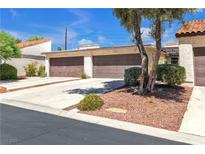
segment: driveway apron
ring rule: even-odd
[[[90,79],[81,80],[66,82],[57,84],[38,87],[11,92],[5,93],[0,96],[1,101],[14,101],[26,103],[30,103],[53,108],[62,109],[73,105],[78,103],[81,99],[83,99],[86,94],[93,93],[101,94],[105,92],[119,87],[124,85],[124,84],[123,80],[117,79],[95,79],[94,78]]]

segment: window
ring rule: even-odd
[[[174,57],[172,57],[171,60],[171,64],[178,64],[178,58]]]

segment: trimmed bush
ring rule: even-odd
[[[101,97],[95,94],[89,94],[87,95],[86,95],[84,99],[80,101],[80,103],[78,105],[78,109],[84,111],[90,111],[98,109],[104,104],[102,98],[99,98]]]
[[[141,72],[141,68],[137,67],[133,67],[126,69],[124,75],[124,80],[126,85],[128,85],[132,86],[137,84],[138,83],[138,79],[140,76]]]
[[[81,79],[87,79],[87,75],[83,72],[82,71],[80,75]]]
[[[41,65],[40,64],[38,71],[38,76],[42,77],[46,77],[45,68],[45,66]]]
[[[185,68],[181,66],[174,64],[160,64],[159,66],[158,64],[157,75],[157,79],[160,81],[165,82],[169,85],[179,85],[183,83],[184,81],[185,83],[186,75]]]
[[[37,68],[35,63],[30,63],[32,64],[28,64],[27,66],[24,66],[24,69],[26,73],[27,74],[25,75],[30,77],[35,76],[37,72]]]
[[[0,80],[4,80],[17,79],[17,69],[15,67],[8,64],[4,64],[6,63],[0,65]]]

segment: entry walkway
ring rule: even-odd
[[[181,132],[193,134],[203,136],[205,136],[205,87],[199,86],[195,86],[193,90],[192,95],[189,102],[188,107],[183,120],[179,131]]]

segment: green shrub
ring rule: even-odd
[[[138,83],[138,79],[141,73],[141,68],[137,67],[132,67],[127,69],[126,68],[124,75],[124,80],[126,85],[136,85]]]
[[[35,63],[30,63],[32,64],[28,64],[27,66],[24,66],[24,69],[26,73],[27,74],[25,75],[30,77],[35,76],[37,72],[37,68]]]
[[[84,99],[80,101],[80,103],[78,105],[78,109],[84,111],[89,111],[98,109],[104,104],[102,99],[100,98],[101,97],[95,94],[89,94],[87,95],[86,95]]]
[[[80,75],[81,79],[87,79],[87,75],[83,72],[82,71]]]
[[[0,65],[0,80],[6,80],[13,79],[17,79],[17,69],[15,67],[8,64],[4,64],[6,63]]]
[[[186,75],[185,68],[181,66],[174,64],[160,64],[159,66],[158,64],[157,75],[157,79],[160,81],[165,82],[169,85],[178,85],[183,83],[184,81],[185,83]]]
[[[41,65],[40,64],[38,71],[38,76],[42,77],[46,77],[45,66]]]

